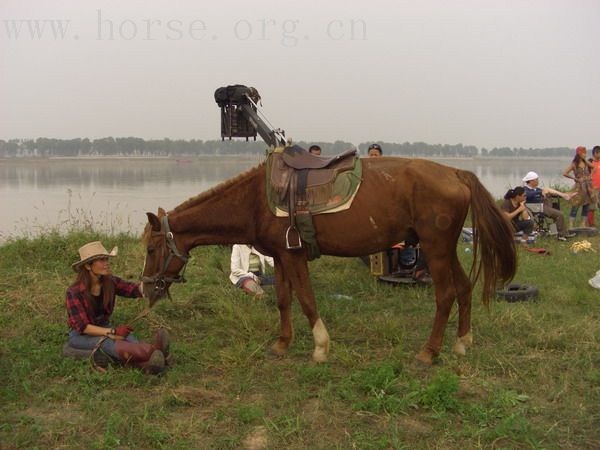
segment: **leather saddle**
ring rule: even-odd
[[[356,156],[356,150],[349,150],[337,155],[330,157],[320,156],[314,155],[299,146],[285,147],[281,157],[287,166],[298,170],[307,169],[320,169],[337,167],[339,163],[351,156]]]
[[[270,187],[271,200],[277,205],[287,210],[291,222],[286,232],[286,246],[289,250],[302,248],[301,236],[306,241],[302,232],[296,228],[297,219],[304,224],[308,222],[312,223],[311,214],[324,212],[333,202],[332,194],[337,176],[342,172],[350,171],[355,168],[357,156],[356,150],[350,150],[331,157],[325,157],[313,155],[299,146],[285,147],[280,153],[276,151],[271,154]],[[314,237],[314,228],[308,232]]]

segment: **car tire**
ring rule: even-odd
[[[598,233],[598,229],[594,227],[574,227],[576,228],[571,228],[567,231],[574,233],[578,236],[596,236]]]
[[[508,285],[503,288],[496,291],[497,298],[511,302],[528,301],[526,300],[537,298],[539,291],[537,287],[531,285],[525,284],[513,283]]]

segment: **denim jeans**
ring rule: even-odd
[[[263,286],[274,285],[275,283],[275,276],[273,275],[265,276],[261,274],[263,273],[257,272],[253,272],[254,275],[258,277],[260,281],[260,285]],[[235,286],[239,288],[243,286],[244,281],[252,277],[246,276],[239,279]]]
[[[590,205],[586,204],[581,206],[581,218],[584,219],[587,217],[588,209],[589,206]],[[570,214],[570,218],[574,220],[577,216],[578,206],[573,206],[571,209]]]
[[[88,350],[93,350],[102,336],[93,336],[79,333],[75,330],[71,329],[69,332],[69,339],[68,341],[70,346],[77,349]],[[100,347],[103,352],[115,360],[120,360],[115,348],[115,341],[109,338],[104,340]],[[138,342],[137,338],[131,334],[130,334],[124,339],[129,342]],[[110,324],[102,324],[101,327],[111,328]]]

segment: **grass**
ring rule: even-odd
[[[286,359],[270,360],[264,353],[278,335],[279,325],[273,290],[261,301],[253,300],[228,282],[229,248],[216,246],[195,249],[186,273],[189,283],[172,287],[173,301],[160,301],[147,319],[136,325],[135,335],[148,340],[158,325],[167,326],[173,338],[174,367],[161,377],[149,377],[136,370],[111,368],[105,375],[92,370],[88,362],[61,358],[61,348],[66,339],[65,287],[74,279],[70,267],[82,243],[100,238],[108,248],[118,244],[120,251],[112,270],[125,278],[136,279],[143,264],[143,249],[138,238],[127,235],[107,236],[87,230],[61,235],[55,232],[33,238],[11,239],[0,247],[0,448],[365,448],[600,448],[600,298],[586,282],[598,269],[598,253],[571,254],[568,242],[538,241],[553,253],[548,257],[519,250],[519,270],[515,281],[533,283],[541,290],[538,300],[519,303],[494,302],[488,312],[481,304],[477,288],[473,303],[474,346],[464,358],[451,353],[457,323],[456,310],[451,316],[441,357],[433,367],[420,366],[413,358],[430,333],[435,308],[432,288],[397,287],[376,282],[360,260],[325,257],[310,263],[312,281],[320,311],[332,339],[329,363],[315,365],[309,361],[313,348],[312,334],[298,305],[294,304],[295,341]],[[141,300],[119,299],[114,318],[115,323],[130,321],[144,306]],[[459,243],[459,254],[467,266],[473,254],[464,251],[467,244]],[[600,237],[586,238],[599,250]]]

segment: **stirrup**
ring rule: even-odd
[[[300,249],[302,248],[302,244],[299,232],[298,231],[295,226],[290,225],[286,231],[286,249],[289,250],[293,250]],[[289,232],[293,230],[296,232],[298,236],[298,240],[296,245],[291,245],[289,241]]]

